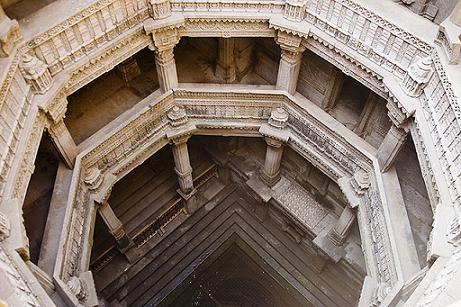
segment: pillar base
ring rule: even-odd
[[[270,187],[272,187],[280,181],[281,177],[280,171],[279,173],[278,171],[275,175],[271,176],[267,175],[264,171],[260,173],[260,178],[263,183]]]
[[[197,200],[195,195],[197,191],[198,190],[194,189],[190,192],[186,194],[179,189],[177,191],[178,193],[183,199],[185,203],[185,209],[187,214],[191,215],[199,208]]]

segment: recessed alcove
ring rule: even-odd
[[[35,264],[38,264],[42,244],[42,240],[46,224],[56,176],[60,160],[59,156],[54,147],[48,135],[44,133],[39,148],[36,158],[34,171],[31,177],[23,205],[23,213],[24,223],[29,241],[30,260]]]
[[[132,107],[150,94],[156,91],[159,87],[154,58],[154,53],[146,48],[126,60],[110,71],[97,78],[74,93],[68,96],[68,108],[66,115],[65,122],[75,142],[78,144],[85,140],[107,124]]]
[[[231,83],[261,85],[275,85],[280,57],[280,49],[272,38],[249,38],[244,37],[228,38],[186,37],[182,37],[180,41],[174,50],[174,53],[177,69],[179,83]]]

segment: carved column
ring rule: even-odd
[[[67,167],[73,168],[75,160],[78,150],[76,145],[66,125],[65,124],[63,118],[50,126],[48,130],[55,146],[62,158]]]
[[[339,246],[343,244],[349,233],[354,220],[355,220],[355,215],[351,208],[346,205],[343,210],[338,220],[333,228],[329,231],[328,236],[334,245]]]
[[[18,41],[21,39],[21,35],[19,31],[19,26],[17,20],[11,20],[5,13],[0,3],[0,57],[6,57],[10,55],[13,50],[16,43]]]
[[[354,129],[354,132],[358,135],[362,137],[370,132],[369,131],[370,123],[370,119],[372,115],[376,105],[376,101],[377,95],[372,91],[370,91],[361,114],[358,122]]]
[[[122,252],[128,249],[132,245],[132,241],[128,236],[125,231],[122,223],[117,217],[110,206],[107,202],[104,202],[98,207],[98,211],[100,215],[112,236],[114,237],[119,247]]]
[[[168,116],[172,129],[167,132],[167,137],[172,145],[172,148],[175,165],[175,171],[177,174],[180,188],[179,188],[178,192],[185,201],[186,203],[186,209],[189,214],[193,213],[197,209],[194,195],[196,192],[193,182],[192,171],[188,152],[187,141],[195,128],[195,126],[189,123],[184,108],[180,108],[176,106],[168,113]]]
[[[338,97],[341,92],[344,82],[346,75],[340,70],[336,68],[333,68],[332,76],[329,83],[322,101],[322,107],[325,111],[329,111],[335,107]]]
[[[301,44],[302,39],[301,37],[279,31],[277,36],[276,41],[279,45],[281,49],[281,56],[278,73],[276,87],[277,89],[286,90],[288,93],[293,94],[296,92],[297,83],[301,64],[302,57],[302,53],[305,49]]]
[[[386,172],[393,164],[398,154],[403,147],[408,133],[408,131],[404,129],[399,128],[393,124],[390,129],[386,135],[379,148],[377,154],[378,162],[382,172]]]
[[[219,38],[218,56],[218,60],[216,68],[216,76],[222,79],[227,83],[233,83],[236,79],[236,65],[234,56],[235,42],[235,38]]]
[[[183,24],[184,20],[173,20],[171,24],[166,25],[161,23],[161,25],[153,19],[149,19],[144,22],[144,28],[147,34],[152,34],[153,40],[153,46],[148,47],[155,52],[155,61],[160,88],[164,92],[178,86],[178,81],[175,61],[174,56],[174,47],[179,42],[180,38],[178,30]]]
[[[267,185],[271,187],[275,185],[281,178],[280,171],[281,160],[283,153],[283,145],[288,141],[290,132],[287,128],[288,114],[283,108],[277,108],[272,111],[268,124],[262,125],[259,131],[265,138],[267,144],[267,148],[264,167],[261,173],[260,179]]]
[[[161,49],[155,48],[155,60],[158,79],[161,90],[165,92],[173,88],[178,86],[178,81],[177,77],[176,66],[173,51],[174,47],[166,49]]]

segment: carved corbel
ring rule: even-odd
[[[41,94],[45,94],[52,85],[53,80],[50,72],[46,64],[34,56],[26,53],[23,57],[20,67],[22,73],[26,81],[30,84],[32,88],[34,93]]]
[[[175,17],[174,19],[169,18],[165,20],[159,21],[152,19],[147,19],[143,24],[146,34],[151,34],[153,39],[153,50],[157,52],[166,50],[173,49],[180,40],[180,36],[179,31],[184,25],[185,21],[183,17]]]
[[[183,107],[175,106],[168,112],[167,116],[171,127],[166,133],[166,136],[171,144],[179,145],[186,142],[191,137],[193,133],[196,129],[196,126],[188,121],[186,111]]]
[[[108,174],[104,174],[95,166],[85,169],[84,178],[84,182],[90,192],[91,190],[93,200],[97,203],[101,204],[108,200],[111,192],[112,188],[116,181],[116,176],[110,173]]]
[[[76,276],[71,276],[67,282],[67,286],[70,291],[77,299],[83,306],[93,307],[94,306],[99,306],[98,302],[96,290],[91,270],[86,272],[81,272],[78,277]]]
[[[288,61],[292,62],[298,60],[302,54],[305,48],[302,44],[302,37],[300,36],[289,33],[279,30],[275,39],[276,42],[280,47],[282,51],[282,57],[285,57]]]
[[[432,67],[432,61],[430,57],[426,57],[410,65],[401,84],[402,88],[406,94],[412,97],[419,97],[422,93],[424,89],[427,85],[434,71]]]

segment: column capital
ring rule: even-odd
[[[268,145],[275,147],[280,147],[284,143],[288,142],[290,135],[290,131],[287,126],[289,115],[285,109],[279,107],[271,111],[271,114],[268,123],[261,125],[259,131],[265,138]]]
[[[65,118],[65,114],[67,110],[68,103],[67,96],[63,93],[61,93],[57,95],[57,96],[50,100],[50,102],[44,105],[39,105],[39,107],[54,124],[56,124],[63,120]]]
[[[295,60],[300,59],[305,48],[302,44],[302,37],[291,33],[284,32],[279,30],[275,39],[276,42],[280,47],[282,51],[282,56],[289,60]]]
[[[348,205],[352,208],[359,207],[361,197],[367,192],[371,184],[370,179],[370,174],[361,170],[357,172],[351,177],[343,177],[338,180],[338,185],[348,201]]]
[[[183,17],[173,17],[171,18],[167,18],[160,21],[150,18],[146,20],[143,24],[145,32],[152,35],[153,41],[153,46],[149,46],[151,50],[155,51],[158,57],[163,57],[168,55],[173,52],[173,49],[180,40],[179,28],[183,27],[185,21]]]
[[[406,134],[407,133],[409,132],[409,127],[408,123],[410,122],[410,118],[414,115],[414,110],[409,111],[404,108],[403,106],[399,105],[396,101],[392,99],[388,99],[386,106],[388,110],[388,116],[392,123],[392,127],[399,128],[397,129],[404,130]]]

